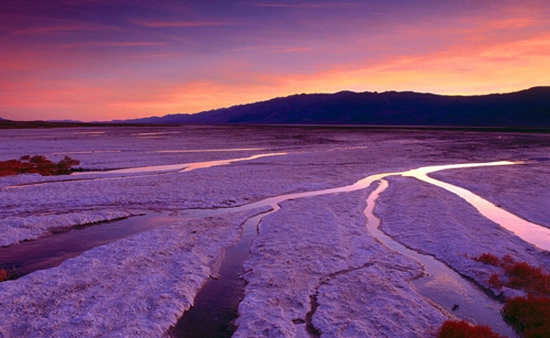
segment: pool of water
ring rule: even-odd
[[[150,214],[152,215],[135,216],[123,219],[96,223],[89,225],[75,227],[65,232],[59,233],[33,241],[22,242],[12,246],[0,248],[0,268],[10,269],[15,268],[19,276],[25,275],[37,270],[45,269],[57,266],[67,259],[77,256],[86,251],[98,246],[102,245],[145,231],[161,227],[182,220],[181,217],[177,217],[160,214]]]

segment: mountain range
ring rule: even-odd
[[[507,128],[550,129],[550,86],[533,88],[512,93],[469,96],[451,96],[411,92],[367,92],[359,93],[344,91],[333,94],[300,94],[193,114],[178,114],[155,117],[95,123],[86,123],[75,121],[37,121],[25,122],[11,121],[0,118],[0,128],[35,128],[88,126],[92,125],[163,124],[253,124],[298,125],[355,125],[417,127],[448,127]]]
[[[300,124],[331,125],[377,125],[400,126],[446,126],[469,127],[520,127],[524,128],[541,127],[550,127],[550,87],[535,87],[530,89],[512,93],[471,96],[450,96],[410,92],[366,92],[360,93],[345,91],[332,94],[300,94],[254,103],[213,110],[195,114],[178,114],[112,122],[158,124]]]

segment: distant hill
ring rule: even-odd
[[[46,128],[62,128],[85,127],[98,127],[127,126],[127,124],[103,123],[70,122],[41,121],[15,121],[3,119],[0,118],[0,129],[23,129]]]
[[[496,127],[543,128],[550,128],[550,87],[536,87],[527,90],[505,94],[495,94],[475,96],[449,96],[409,92],[358,93],[347,91],[331,94],[301,94],[254,103],[213,110],[192,115],[180,114],[121,121],[115,121],[124,123],[171,124],[286,124],[361,125],[418,126]]]

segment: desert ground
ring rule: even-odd
[[[472,259],[482,254],[508,255],[538,267],[550,268],[550,134],[535,133],[351,128],[236,126],[133,127],[0,130],[0,161],[41,154],[56,161],[68,156],[80,160],[79,171],[59,176],[23,175],[0,177],[0,268],[16,270],[21,277],[0,283],[0,337],[162,337],[223,336],[246,337],[431,337],[446,319],[462,319],[489,326],[503,335],[514,336],[499,316],[502,296],[515,295],[518,291],[490,286],[487,281],[495,268]],[[493,206],[494,218],[458,194],[429,182],[430,178],[467,191]],[[431,172],[426,180],[406,174],[415,168],[463,164]],[[217,282],[223,286],[203,287]]]

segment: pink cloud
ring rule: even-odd
[[[95,42],[92,41],[88,42],[84,42],[68,44],[63,44],[62,47],[84,47],[88,46],[119,47],[146,47],[163,46],[169,44],[166,42],[144,41],[122,41],[118,42],[114,41],[108,42],[110,41],[97,41]]]
[[[309,52],[313,50],[312,48],[302,47],[295,47],[291,48],[287,48],[278,50],[277,52],[284,53],[300,53]]]
[[[300,4],[294,3],[247,3],[243,3],[250,6],[263,7],[286,8],[308,9],[325,8],[347,8],[367,6],[365,4],[357,3],[342,3],[338,2],[330,3],[321,3],[323,4],[315,3],[304,3]]]
[[[310,52],[314,50],[314,48],[306,47],[295,47],[273,46],[266,46],[256,45],[254,46],[250,46],[239,48],[227,50],[227,52],[234,53],[247,53],[251,52],[260,53],[303,53]]]
[[[16,30],[11,33],[13,35],[49,35],[53,33],[73,32],[80,31],[111,31],[120,29],[114,26],[101,25],[93,24],[86,24],[76,23],[78,24],[54,25],[36,27],[32,27],[23,29]]]
[[[223,26],[234,26],[235,24],[227,22],[223,22],[193,21],[158,21],[136,20],[130,20],[134,23],[145,27],[154,28],[175,28],[198,27],[202,27]]]

